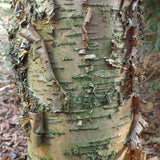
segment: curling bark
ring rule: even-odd
[[[143,79],[142,72],[137,66],[136,57],[137,48],[140,44],[139,39],[143,31],[143,18],[142,13],[141,0],[126,1],[122,0],[47,0],[43,1],[39,0],[19,0],[17,1],[12,1],[12,6],[15,10],[15,15],[10,21],[10,25],[8,29],[10,44],[10,56],[17,79],[18,90],[21,96],[23,105],[20,121],[20,125],[25,131],[28,137],[28,159],[39,160],[39,159],[70,160],[88,159],[95,160],[106,160],[110,159],[127,160],[132,159],[134,151],[130,150],[126,143],[130,144],[132,150],[136,150],[140,148],[139,134],[147,124],[140,115],[140,105],[147,104],[141,100],[137,92],[138,83]]]

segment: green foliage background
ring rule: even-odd
[[[149,54],[151,50],[152,51],[160,51],[160,0],[147,0],[145,4],[145,21],[146,25],[145,32],[145,39],[143,48],[148,51]]]

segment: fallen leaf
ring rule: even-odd
[[[0,159],[1,160],[7,160],[8,156],[8,155],[5,156]]]
[[[14,89],[12,88],[15,88],[15,84],[11,84],[10,87],[10,88]]]

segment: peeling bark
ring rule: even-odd
[[[43,159],[68,159],[72,160],[101,159],[128,159],[128,157],[134,155],[138,149],[139,141],[139,136],[146,124],[139,112],[141,111],[139,106],[145,105],[138,92],[138,86],[144,79],[142,70],[139,66],[136,59],[137,47],[141,45],[139,35],[143,34],[143,26],[142,17],[138,16],[141,12],[141,0],[124,1],[110,0],[82,0],[84,1],[75,0],[71,1],[59,0],[37,1],[39,0],[27,1],[19,0],[12,3],[15,10],[15,16],[10,22],[10,26],[8,30],[10,41],[10,55],[17,78],[17,82],[18,90],[22,98],[23,107],[20,121],[20,125],[24,128],[28,137],[28,150],[29,158],[34,160]],[[132,150],[123,142],[129,142]],[[128,133],[131,127],[132,133]],[[133,149],[137,150],[133,154]]]

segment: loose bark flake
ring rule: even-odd
[[[141,133],[144,129],[144,128],[148,126],[148,124],[142,117],[141,113],[139,111],[139,113],[135,115],[134,122],[133,122],[134,124],[133,125],[134,127],[130,137],[130,144],[131,150],[142,149],[141,144],[141,139],[140,141],[139,137]]]
[[[87,4],[89,0],[82,0],[82,5],[86,5]]]
[[[133,116],[132,132],[129,138],[130,144],[130,149],[134,151],[135,152],[130,152],[132,158],[136,158],[138,151],[140,154],[142,148],[140,139],[139,138],[141,133],[148,124],[147,123],[142,117],[141,112],[141,108],[145,108],[143,106],[147,104],[148,103],[143,101],[139,94],[139,85],[144,79],[144,75],[143,71],[140,67],[140,66],[137,62],[137,56],[136,58],[137,48],[138,46],[142,46],[141,42],[138,40],[140,39],[139,34],[139,29],[136,25],[136,21],[137,17],[136,13],[138,9],[141,5],[141,0],[132,0],[131,3],[126,11],[127,14],[126,19],[128,23],[127,22],[126,24],[124,20],[121,21],[124,23],[125,31],[126,38],[123,39],[126,41],[127,50],[126,51],[126,60],[125,65],[126,79],[124,80],[124,84],[122,85],[122,89],[125,93],[126,97],[131,98],[132,98]],[[121,6],[123,9],[126,1],[122,1]]]
[[[91,20],[92,15],[92,11],[91,7],[89,7],[87,13],[82,27],[81,28],[82,36],[82,40],[85,40],[83,41],[88,40],[88,34],[86,28],[87,24],[89,24]]]
[[[35,147],[39,147],[42,141],[42,138],[45,132],[46,132],[44,126],[45,128],[44,118],[45,120],[44,113],[34,113],[30,112],[29,114],[30,118],[31,131],[30,132],[30,139],[34,146]]]

